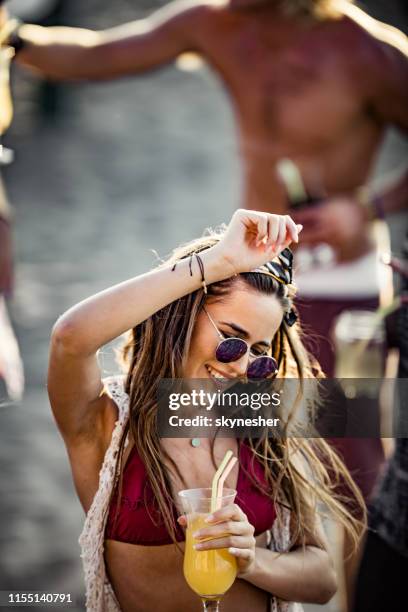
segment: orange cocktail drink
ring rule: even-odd
[[[210,513],[211,499],[211,489],[192,489],[179,492],[187,519],[187,527],[184,560],[184,575],[189,587],[203,599],[204,609],[218,609],[218,603],[220,599],[234,583],[237,572],[236,559],[225,549],[218,549],[199,551],[193,547],[199,542],[193,537],[193,533],[209,525],[204,521]],[[218,502],[219,507],[232,504],[237,493],[233,490],[225,489],[222,497]]]
[[[235,557],[230,554],[227,549],[219,549],[203,551],[198,551],[194,549],[194,545],[198,541],[194,539],[193,534],[200,529],[209,526],[205,521],[207,514],[202,515],[198,514],[191,521],[187,528],[186,539],[186,544],[184,560],[184,575],[189,586],[193,590],[202,597],[212,597],[215,595],[223,595],[232,585],[236,577],[237,569]]]

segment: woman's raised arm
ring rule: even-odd
[[[192,276],[188,259],[181,261],[172,272],[170,265],[161,267],[107,289],[79,303],[66,312],[56,323],[52,332],[48,384],[51,404],[58,423],[64,436],[74,436],[84,433],[95,427],[96,420],[100,417],[98,400],[102,390],[101,376],[97,361],[97,352],[101,347],[142,322],[168,304],[201,287],[201,272],[195,257],[191,263]],[[291,218],[238,209],[234,214],[225,234],[218,244],[200,254],[207,284],[222,280],[242,271],[248,271],[261,265],[272,258],[293,240],[297,241],[298,230]]]
[[[170,267],[160,268],[126,281],[101,292],[77,304],[60,317],[52,330],[48,383],[48,387],[51,404],[58,424],[65,438],[85,434],[96,426],[101,417],[99,400],[102,390],[101,375],[97,360],[97,352],[104,345],[145,320],[151,315],[171,302],[199,288],[201,281],[199,270],[195,261],[192,267],[193,275],[190,277],[188,261],[182,261],[172,273]],[[215,251],[211,250],[202,255],[207,283],[220,279],[228,268],[223,266]]]

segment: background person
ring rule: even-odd
[[[21,399],[24,386],[23,368],[18,345],[10,319],[6,300],[11,297],[13,284],[13,256],[11,222],[11,212],[4,186],[1,171],[4,164],[9,163],[8,156],[11,152],[2,146],[2,138],[9,126],[12,119],[12,107],[9,83],[9,67],[11,52],[1,46],[0,50],[0,406],[7,397],[14,400]],[[8,20],[4,11],[0,13],[0,32]],[[2,36],[0,36],[0,45],[3,41]],[[1,382],[5,387],[4,391]]]
[[[391,457],[371,503],[369,527],[357,580],[353,612],[379,612],[385,609],[405,609],[408,605],[408,593],[399,577],[406,574],[408,570],[408,438],[404,437],[406,429],[406,407],[406,388],[403,383],[400,398],[400,421],[393,422],[396,429],[395,451]],[[401,304],[398,310],[390,315],[387,322],[387,335],[388,347],[399,349],[399,367],[397,376],[405,381],[408,377],[408,234],[403,256],[398,268],[402,277],[401,296]],[[391,204],[385,207],[386,213],[408,208],[408,198],[397,206]]]

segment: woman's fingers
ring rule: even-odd
[[[279,215],[269,214],[267,215],[268,221],[268,236],[266,244],[266,248],[270,249],[276,244],[279,233]]]
[[[248,561],[250,561],[254,560],[255,556],[253,549],[238,548],[234,547],[229,547],[228,552],[234,556],[238,558],[244,559]]]
[[[199,539],[216,538],[227,534],[236,535],[244,535],[249,533],[252,534],[253,532],[253,527],[248,523],[241,521],[225,521],[227,522],[219,523],[211,527],[203,528],[192,534],[195,539]]]
[[[292,242],[298,242],[298,236],[301,226],[297,226],[288,214],[284,216],[280,215],[268,214],[268,238],[264,248],[278,250],[287,246]]]
[[[230,520],[237,521],[247,521],[247,517],[241,509],[235,502],[226,506],[214,512],[205,519],[205,522],[209,524],[215,524]]]
[[[241,209],[235,212],[231,221],[230,225],[235,227],[237,223],[242,223],[247,231],[254,236],[257,247],[264,241],[266,248],[270,248],[274,245],[282,245],[290,236],[292,242],[297,242],[299,232],[303,226],[297,225],[289,215],[281,215]]]
[[[259,247],[262,243],[266,241],[268,237],[268,220],[266,215],[260,215],[257,219],[257,234],[255,242],[256,246]]]
[[[206,540],[197,542],[195,546],[196,550],[207,550],[215,548],[227,548],[231,547],[242,548],[250,548],[255,545],[254,528],[248,521],[246,516],[237,504],[231,504],[217,511],[211,516],[207,518],[208,527],[203,527],[192,535],[197,540]]]
[[[286,215],[285,220],[286,218],[287,233],[286,240],[290,237],[293,242],[298,243],[299,237],[299,233],[301,230],[302,226],[298,226],[294,221],[289,215]]]
[[[200,542],[194,545],[195,550],[201,551],[206,550],[231,548],[244,549],[250,549],[254,547],[254,538],[251,536],[244,536],[228,535],[223,537],[204,541],[205,542]]]
[[[234,213],[234,214],[231,222],[229,228],[233,227],[237,224],[244,227],[246,238],[250,237],[250,240],[254,242],[255,246],[259,246],[267,237],[267,218],[265,214],[261,212],[252,211],[240,209]]]
[[[277,245],[279,246],[283,245],[286,239],[287,235],[287,220],[286,216],[280,216],[279,219],[279,230],[277,240]]]
[[[178,517],[177,521],[182,527],[186,527],[187,525],[187,517],[184,515],[182,515]]]
[[[296,226],[295,224],[296,231],[295,235],[294,232],[287,232],[286,237],[286,238],[282,244],[281,244],[277,250],[277,254],[278,254],[283,250],[288,247],[289,247],[292,242],[298,243],[299,241],[299,235],[303,228],[304,227],[300,225]],[[293,238],[294,234],[296,237],[296,239]]]

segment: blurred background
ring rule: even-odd
[[[205,67],[190,73],[172,66],[143,77],[100,84],[48,84],[16,67],[12,70],[16,118],[3,143],[15,150],[15,163],[4,169],[5,184],[14,210],[14,233],[16,260],[16,289],[10,308],[25,363],[26,391],[23,402],[0,404],[0,462],[2,478],[0,501],[0,590],[36,590],[71,593],[82,610],[83,584],[77,540],[82,527],[83,513],[73,489],[65,450],[52,418],[45,389],[49,335],[56,318],[72,304],[105,287],[146,270],[156,262],[154,252],[164,256],[175,245],[203,232],[205,227],[227,221],[239,202],[240,179],[232,116],[227,98],[216,79]],[[86,0],[12,0],[9,9],[29,22],[103,28],[141,17],[165,2],[158,0]],[[403,0],[367,0],[362,6],[374,16],[407,31],[408,15]],[[407,144],[390,132],[377,166],[377,177],[402,165],[407,158]],[[404,226],[397,217],[392,220],[393,246],[397,252]],[[101,357],[106,375],[115,369],[112,353],[108,348]],[[315,608],[336,610],[335,604]]]

